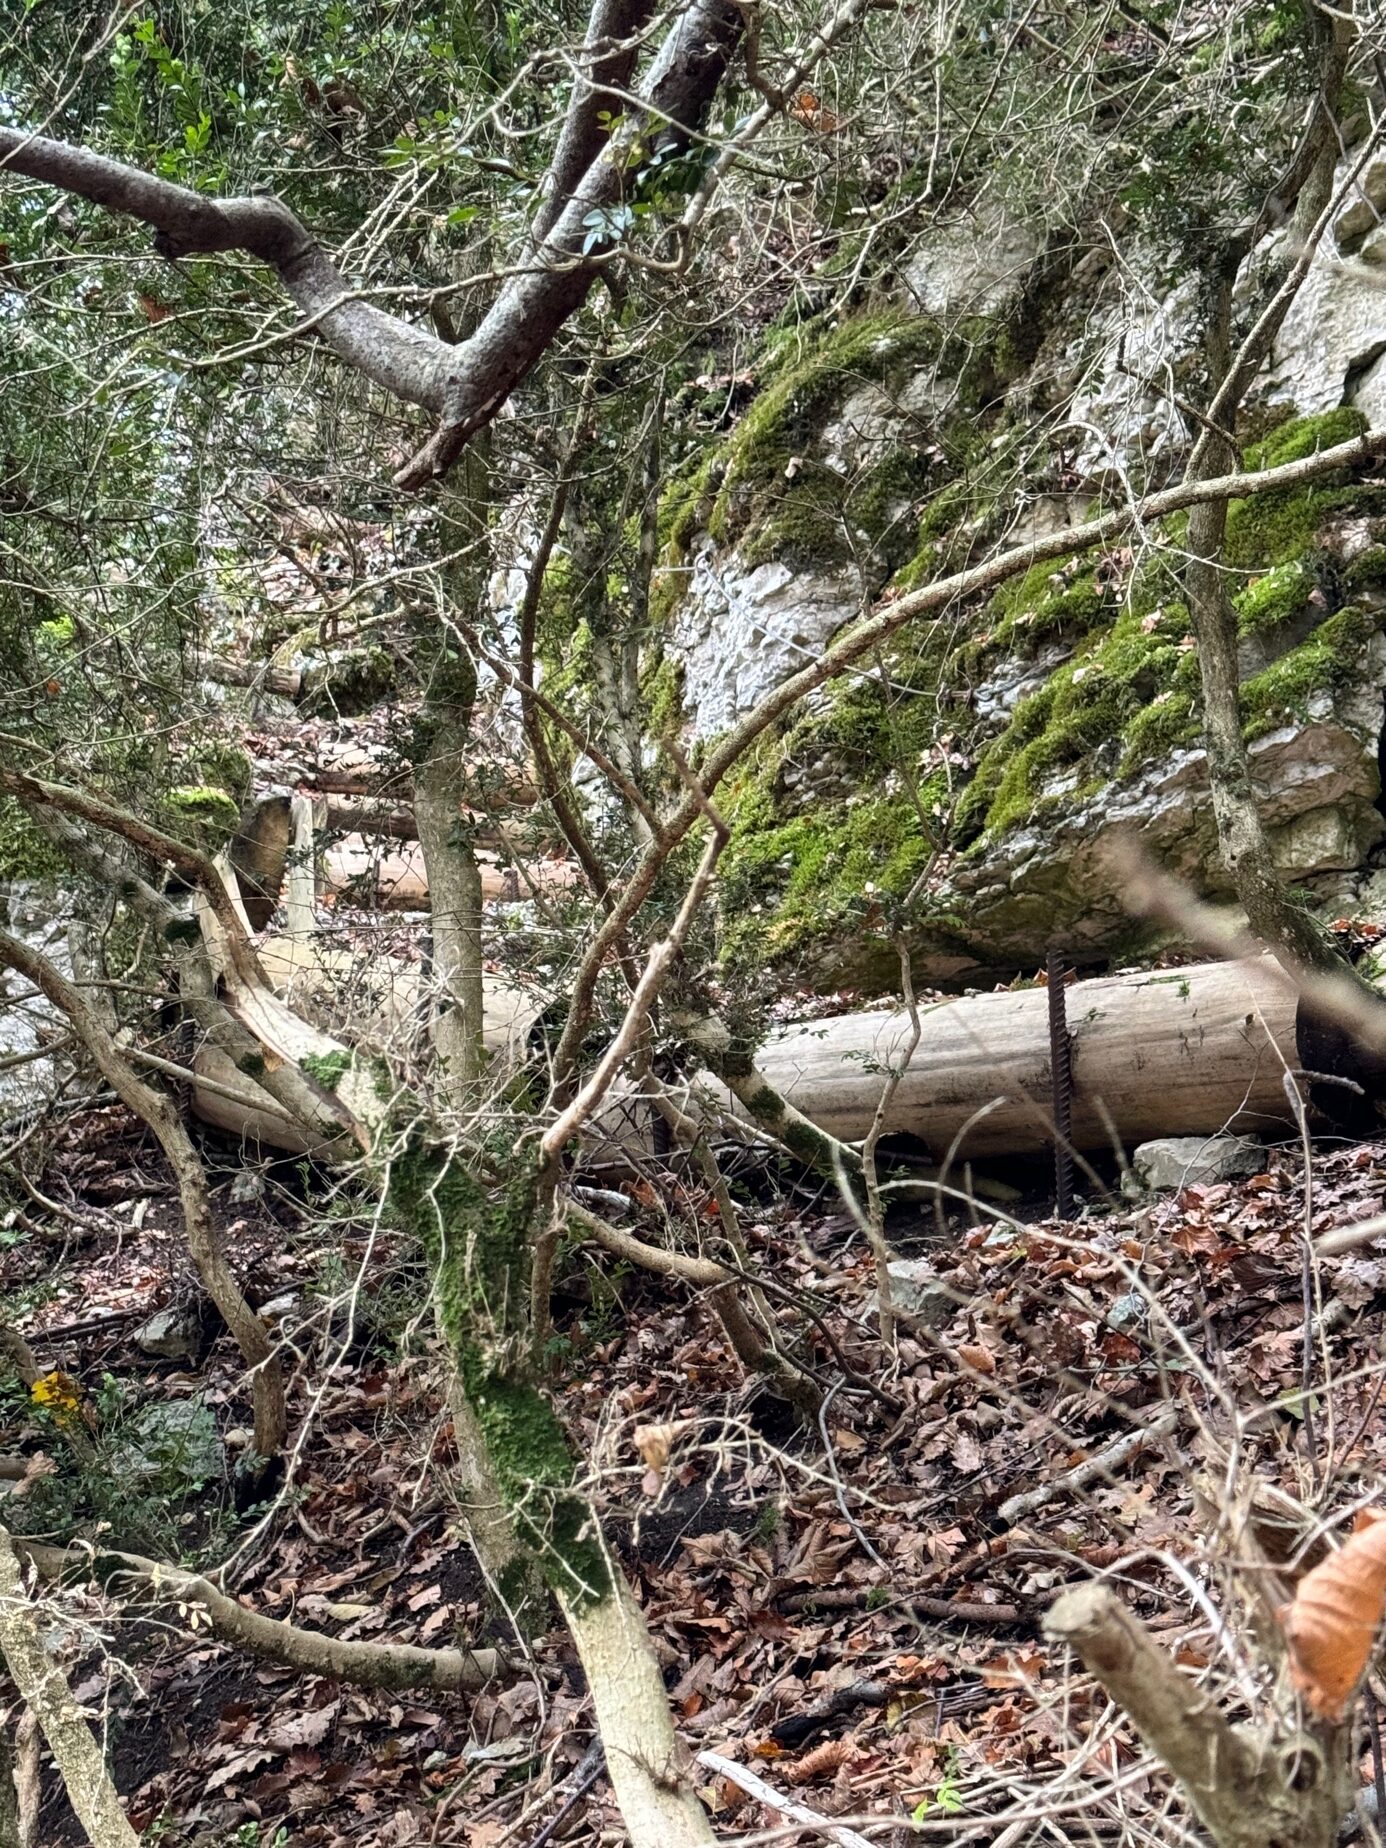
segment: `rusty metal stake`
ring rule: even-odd
[[[1058,952],[1052,949],[1047,956],[1048,1019],[1050,1035],[1052,1112],[1055,1131],[1055,1215],[1061,1219],[1071,1218],[1073,1207],[1072,1104],[1073,1083],[1072,1064],[1072,1040],[1067,1024],[1065,983],[1067,971]]]

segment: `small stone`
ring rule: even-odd
[[[243,1206],[255,1203],[263,1199],[265,1192],[265,1182],[262,1174],[252,1169],[242,1169],[232,1180],[228,1193],[228,1200],[231,1205]]]
[[[938,1328],[952,1319],[956,1306],[953,1294],[927,1262],[920,1259],[899,1259],[889,1262],[888,1269],[893,1303],[903,1311],[916,1317],[928,1327]]]
[[[293,1312],[298,1306],[299,1298],[296,1292],[288,1291],[274,1297],[260,1306],[259,1314],[263,1317],[277,1319]]]
[[[148,1356],[170,1359],[195,1358],[200,1344],[200,1330],[197,1316],[186,1308],[170,1307],[157,1312],[134,1331],[133,1338],[136,1346]]]
[[[1261,1172],[1265,1165],[1265,1151],[1259,1144],[1244,1138],[1232,1136],[1194,1137],[1160,1138],[1137,1146],[1132,1159],[1132,1167],[1147,1189],[1153,1191],[1172,1190],[1195,1184],[1202,1185]]]
[[[1149,1306],[1149,1299],[1146,1293],[1137,1290],[1125,1293],[1113,1304],[1106,1318],[1106,1325],[1112,1329],[1119,1330],[1133,1324],[1139,1324],[1144,1320]]]

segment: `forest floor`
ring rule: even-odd
[[[1306,1344],[1304,1234],[1364,1222],[1386,1203],[1386,1144],[1316,1147],[1308,1206],[1299,1148],[1269,1149],[1263,1174],[1132,1203],[1098,1198],[1072,1223],[977,1215],[939,1228],[930,1208],[892,1227],[901,1255],[926,1254],[950,1293],[884,1357],[875,1338],[873,1265],[841,1204],[761,1171],[741,1180],[748,1244],[829,1392],[817,1429],[747,1385],[704,1304],[688,1292],[575,1250],[558,1302],[565,1417],[589,1464],[607,1535],[637,1584],[684,1740],[744,1766],[821,1817],[876,1818],[876,1841],[1002,1840],[992,1817],[1026,1817],[1005,1842],[1135,1839],[1160,1815],[1178,1837],[1161,1778],[1038,1623],[1062,1587],[1105,1572],[1184,1665],[1226,1682],[1221,1654],[1239,1647],[1226,1563],[1235,1547],[1213,1512],[1236,1486],[1263,1511],[1255,1536],[1275,1558],[1379,1489],[1386,1452],[1380,1348],[1386,1241],[1310,1265],[1311,1325]],[[228,1582],[253,1609],[345,1636],[440,1645],[499,1634],[450,1495],[451,1441],[420,1256],[290,1163],[255,1168],[209,1137],[221,1231],[249,1296],[268,1309],[296,1369],[291,1401],[299,1443],[289,1486],[271,1509],[236,1510],[227,1475],[170,1484],[131,1467],[131,1431],[142,1407],[191,1398],[207,1407],[233,1464],[249,1418],[231,1343],[205,1322],[186,1359],[152,1361],[133,1336],[154,1309],[198,1301],[172,1192],[156,1150],[114,1106],[73,1113],[50,1150],[40,1185],[53,1209],[7,1229],[0,1290],[42,1368],[67,1374],[95,1425],[94,1457],[74,1461],[52,1414],[12,1392],[0,1448],[52,1463],[7,1497],[5,1521],[20,1533],[87,1537],[205,1566],[233,1559]],[[578,1845],[624,1839],[605,1776],[589,1754],[592,1716],[572,1647],[556,1629],[511,1676],[479,1694],[408,1698],[305,1676],[224,1648],[182,1612],[74,1587],[51,1593],[62,1659],[83,1702],[110,1730],[116,1778],[136,1827],[164,1844],[534,1847],[547,1836]],[[713,1767],[699,1766],[698,1784],[727,1839],[778,1826],[783,1818]],[[696,1224],[697,1204],[673,1178],[635,1186],[626,1225]],[[48,1845],[80,1838],[51,1779],[39,1838]]]

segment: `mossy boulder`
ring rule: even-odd
[[[1211,891],[1224,889],[1201,749],[1200,668],[1179,579],[1180,523],[1171,551],[1145,559],[1093,553],[1047,563],[1002,587],[982,609],[895,645],[871,675],[820,694],[818,708],[760,747],[729,803],[736,829],[724,863],[724,954],[732,966],[754,967],[757,957],[824,979],[890,985],[897,971],[893,940],[903,930],[923,977],[1035,965],[1052,941],[1087,959],[1137,944],[1107,852],[1115,829],[1132,830],[1183,876]],[[1386,542],[1386,513],[1377,484],[1332,478],[1277,497],[1277,504],[1233,503],[1234,601],[1242,647],[1244,722],[1267,823],[1286,877],[1301,880],[1356,866],[1381,834],[1377,756],[1386,663],[1386,607],[1377,534]],[[1356,412],[1288,421],[1245,453],[1248,468],[1311,454],[1361,427]]]
[[[397,692],[399,681],[399,660],[390,650],[377,644],[319,651],[301,660],[302,686],[298,707],[305,716],[351,716],[368,712]]]

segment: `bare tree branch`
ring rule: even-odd
[[[628,158],[653,125],[661,125],[676,145],[697,130],[723,77],[742,30],[742,13],[728,0],[693,0],[672,24],[646,78],[641,103],[611,146],[605,145],[592,85],[577,86],[554,170],[553,205],[573,186],[527,263],[507,281],[473,335],[455,346],[359,298],[328,254],[283,200],[259,195],[216,201],[95,152],[12,127],[0,127],[0,168],[51,185],[152,226],[155,251],[169,260],[241,251],[272,268],[306,323],[347,365],[400,399],[430,411],[439,423],[434,435],[395,478],[401,488],[418,489],[450,468],[474,433],[489,423],[586,297],[598,269],[585,250],[592,216],[620,202],[626,183]],[[634,0],[599,0],[592,24],[639,17]],[[574,185],[573,167],[591,149],[586,169]]]

